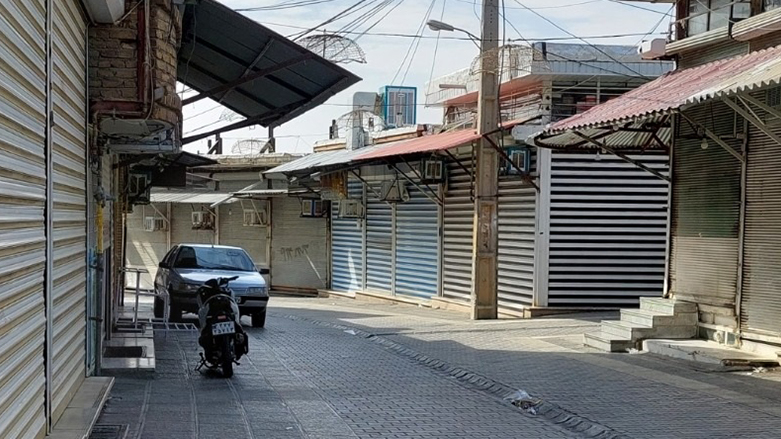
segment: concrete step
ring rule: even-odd
[[[697,325],[698,317],[696,312],[682,313],[678,313],[674,315],[658,313],[641,309],[621,309],[621,320],[626,322],[643,326],[655,327],[664,326],[678,326]]]
[[[600,331],[593,333],[584,333],[584,345],[606,352],[625,352],[629,349],[635,347],[635,343],[631,340],[618,337]]]
[[[678,301],[670,299],[658,298],[644,298],[640,298],[640,309],[664,314],[689,313],[698,311],[695,303]]]
[[[655,339],[643,341],[643,350],[652,353],[680,359],[721,366],[768,367],[777,367],[779,363],[777,357],[762,355],[731,348],[706,340],[683,340]]]
[[[637,341],[652,338],[683,339],[687,339],[695,337],[697,333],[697,329],[695,325],[672,326],[663,326],[651,327],[623,321],[602,321],[602,329],[603,333],[610,334],[618,337],[631,339]]]

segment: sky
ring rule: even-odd
[[[340,65],[362,78],[360,82],[333,97],[318,107],[275,129],[277,152],[310,153],[315,141],[327,139],[330,122],[349,112],[353,94],[360,91],[376,92],[386,85],[418,86],[418,123],[442,123],[441,107],[424,107],[425,84],[429,80],[470,66],[478,52],[475,45],[457,33],[441,32],[438,40],[437,33],[421,25],[431,7],[430,18],[440,20],[478,35],[480,31],[480,0],[397,0],[381,13],[388,12],[394,3],[399,5],[367,34],[359,37],[356,42],[366,54],[366,64],[351,63]],[[565,30],[593,44],[614,44],[637,45],[642,39],[661,38],[669,27],[670,4],[609,0],[504,0],[504,15],[508,22],[505,39],[530,40],[556,38],[573,38]],[[332,17],[359,0],[323,0],[317,5],[274,10],[253,11],[241,13],[286,36],[300,32],[302,27],[310,28]],[[224,119],[224,109],[208,98],[183,107],[185,136],[211,130],[232,122]],[[223,134],[224,152],[230,155],[236,142],[253,139],[264,142],[267,136],[266,127],[257,126]],[[253,8],[295,3],[302,0],[218,0],[234,9]],[[185,150],[203,154],[208,150],[207,143],[204,139],[184,146]],[[319,31],[338,30],[350,18],[330,24]],[[379,33],[422,35],[420,39],[373,34]],[[586,38],[597,36],[632,34],[632,36],[604,38]],[[412,42],[418,46],[416,51],[409,51]],[[571,39],[560,42],[577,43],[582,41]],[[539,15],[555,23],[557,27],[543,19]],[[647,35],[655,27],[656,34]],[[379,0],[367,0],[370,4]]]

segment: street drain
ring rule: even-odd
[[[125,439],[127,434],[128,425],[95,425],[92,430],[89,439]]]
[[[144,354],[144,350],[142,346],[106,346],[104,349],[104,357],[109,358],[141,358]]]

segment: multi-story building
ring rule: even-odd
[[[677,1],[677,15],[670,39],[645,43],[644,56],[675,60],[678,69],[623,96],[596,107],[590,111],[554,124],[534,142],[539,146],[556,149],[601,148],[606,145],[619,154],[655,143],[671,152],[671,203],[664,290],[659,292],[679,304],[667,304],[669,311],[697,309],[690,322],[701,336],[732,345],[761,347],[761,343],[781,344],[781,261],[778,256],[781,194],[777,171],[781,157],[776,153],[781,143],[781,57],[780,10],[776,1],[725,2]],[[607,323],[600,334],[591,334],[586,340],[605,349],[622,350],[649,336],[670,336],[656,324],[649,305],[648,314],[619,334]]]

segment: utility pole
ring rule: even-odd
[[[480,81],[478,111],[478,134],[484,135],[478,140],[477,151],[476,192],[474,226],[472,304],[472,319],[497,319],[498,225],[498,155],[485,135],[491,133],[490,137],[495,137],[499,121],[498,95],[499,17],[499,0],[483,0],[482,25],[480,48]]]

